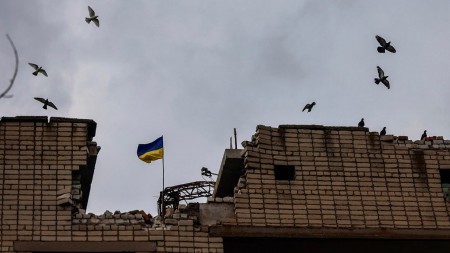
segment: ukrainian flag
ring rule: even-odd
[[[139,144],[138,147],[137,152],[137,156],[143,161],[149,163],[152,161],[163,158],[163,136],[160,137],[151,143],[145,144]]]

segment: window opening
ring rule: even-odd
[[[275,176],[275,180],[286,180],[290,181],[295,179],[295,167],[291,165],[275,165],[274,168]]]
[[[443,190],[444,196],[447,200],[450,200],[450,169],[440,169],[441,185]]]

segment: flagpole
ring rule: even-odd
[[[163,167],[162,174],[162,181],[163,179],[162,188],[163,186],[162,195],[162,215],[164,219],[165,212],[164,197],[165,184],[164,183],[165,179],[163,178],[165,177],[164,172],[165,174],[164,169],[164,158],[162,158],[162,169]]]
[[[164,176],[165,172],[164,165],[164,140],[162,146],[163,146],[162,165],[162,184],[163,188],[162,195],[162,218],[162,227],[163,237],[164,251],[166,251],[165,233],[165,208],[164,197],[165,183],[164,185],[165,180]]]
[[[165,177],[164,160],[164,140],[163,143],[163,148],[162,165],[162,188],[163,186],[162,195],[162,218],[164,224],[165,208],[164,198],[165,182]]]

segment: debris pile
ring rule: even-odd
[[[180,204],[176,210],[172,208],[167,208],[164,217],[164,224],[167,228],[167,226],[177,226],[198,225],[199,223],[198,216],[199,218],[199,203],[190,203],[186,204]],[[163,227],[163,223],[160,217],[156,217],[154,220],[153,228]]]
[[[101,225],[141,225],[144,227],[151,226],[153,222],[152,220],[152,216],[148,214],[141,210],[141,211],[136,210],[128,212],[123,213],[119,211],[116,211],[113,213],[107,210],[102,215],[96,215],[92,213],[85,213],[85,210],[79,208],[79,212],[73,215],[72,224]]]
[[[422,148],[427,149],[431,148],[438,149],[446,149],[450,148],[450,140],[444,140],[443,136],[433,136],[424,138],[424,140],[418,140],[414,141],[408,139],[408,136],[402,136],[386,135],[384,136],[380,136],[380,140],[384,142],[393,142],[397,144],[404,145],[408,147],[415,148]]]

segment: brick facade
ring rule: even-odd
[[[104,251],[169,252],[223,252],[222,237],[209,237],[207,227],[194,226],[194,221],[188,217],[175,221],[164,230],[155,222],[146,225],[141,216],[122,213],[96,215],[82,213],[86,206],[98,148],[92,140],[95,134],[96,123],[91,120],[52,118],[48,121],[47,117],[21,117],[5,118],[0,123],[0,229],[0,252],[63,251],[75,251],[86,252],[86,250]]]
[[[235,195],[235,205],[236,221],[229,221],[229,225],[320,228],[366,229],[370,228],[387,229],[441,229],[450,231],[450,202],[444,198],[440,175],[440,170],[450,169],[450,142],[437,138],[421,141],[409,141],[406,137],[380,136],[375,132],[369,132],[367,128],[345,127],[299,126],[284,125],[277,128],[258,126],[254,142],[248,142],[244,151],[246,174],[241,179],[242,184]],[[275,180],[274,165],[285,165],[294,166],[296,177],[292,180]]]
[[[160,216],[150,219],[140,212],[107,212],[99,215],[85,213],[97,155],[100,149],[94,141],[96,123],[92,120],[38,117],[4,117],[0,122],[0,252],[225,252],[226,248],[235,250],[247,241],[256,242],[279,242],[276,238],[428,239],[441,240],[444,246],[450,238],[450,201],[444,196],[441,173],[450,170],[450,142],[436,136],[422,141],[412,141],[403,136],[380,136],[366,128],[283,125],[277,127],[258,126],[253,141],[245,141],[243,150],[229,150],[225,152],[214,195],[194,212],[185,206],[168,211],[163,224]],[[297,245],[297,240],[285,241],[291,245]]]

